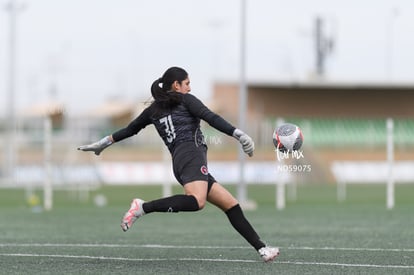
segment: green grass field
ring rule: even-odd
[[[25,202],[24,191],[0,189],[0,274],[414,274],[414,185],[400,185],[396,187],[396,207],[392,210],[385,210],[385,186],[352,186],[348,188],[347,201],[339,204],[336,200],[336,190],[334,185],[308,186],[298,186],[296,201],[289,201],[286,209],[280,212],[274,208],[275,186],[259,186],[249,187],[249,198],[258,202],[258,209],[244,213],[265,241],[281,248],[281,254],[274,263],[264,265],[256,253],[231,227],[223,213],[210,205],[198,213],[155,213],[141,218],[127,234],[121,231],[119,224],[122,216],[129,206],[131,198],[138,195],[146,200],[160,197],[161,187],[106,187],[91,193],[88,201],[81,202],[71,193],[60,191],[55,193],[54,209],[49,212],[33,213]],[[109,204],[105,207],[94,206],[93,198],[97,193],[106,195]]]

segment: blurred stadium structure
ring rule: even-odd
[[[332,168],[334,163],[345,161],[353,163],[364,162],[373,163],[372,169],[385,169],[375,164],[387,162],[387,118],[392,118],[394,123],[394,144],[393,161],[406,163],[403,173],[410,175],[405,182],[414,183],[412,175],[414,170],[414,110],[411,105],[414,100],[414,86],[405,85],[306,83],[275,84],[269,83],[248,83],[247,130],[255,140],[257,149],[254,158],[246,161],[246,179],[248,184],[262,183],[269,184],[292,182],[296,184],[309,184],[318,183],[337,184],[337,179]],[[62,103],[52,102],[39,106],[33,106],[18,115],[15,158],[16,162],[11,176],[6,174],[7,160],[7,143],[1,142],[2,163],[0,171],[0,186],[26,188],[29,195],[32,190],[47,187],[49,181],[53,188],[70,190],[83,199],[87,199],[88,191],[103,184],[159,184],[174,181],[170,169],[170,164],[161,141],[153,127],[148,127],[137,137],[130,138],[108,149],[100,156],[76,151],[77,146],[94,141],[125,125],[143,110],[146,102],[136,102],[113,100],[82,115],[75,116],[66,112]],[[232,139],[203,124],[203,130],[210,154],[210,168],[218,180],[224,183],[234,183],[238,180],[237,155],[238,144]],[[301,126],[305,139],[302,158],[287,159],[283,165],[308,166],[310,171],[276,171],[281,164],[276,158],[272,141],[272,133],[279,118]],[[229,83],[216,83],[210,107],[237,125],[237,109],[238,85]],[[1,120],[1,140],[5,140],[7,134],[6,121]],[[360,181],[365,182],[362,171],[352,170],[356,174],[360,173]],[[376,181],[387,183],[387,177]],[[294,189],[287,192],[293,192],[290,197],[294,199]],[[384,171],[377,171],[382,175]]]

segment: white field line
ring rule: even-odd
[[[13,253],[0,253],[0,256],[9,257],[35,257],[58,258],[87,259],[100,260],[130,261],[143,262],[168,261],[194,261],[201,262],[199,261],[210,262],[228,262],[249,263],[262,262],[257,260],[228,259],[220,259],[198,258],[146,258],[142,259],[138,258],[110,257],[98,256],[76,255],[66,255],[44,254]],[[331,266],[346,267],[357,267],[376,268],[399,269],[414,269],[414,266],[394,265],[386,265],[364,264],[331,263],[327,262],[306,262],[284,261],[274,261],[275,264],[305,265]]]
[[[77,243],[71,244],[49,243],[0,243],[0,247],[69,247],[102,248],[149,248],[172,249],[251,249],[251,247],[245,246],[200,246],[178,245],[145,244],[141,245],[127,244],[87,244]],[[356,251],[379,252],[414,252],[414,248],[359,248],[331,247],[295,247],[291,246],[289,247],[279,247],[280,249],[293,250],[314,250],[325,251],[323,250],[334,251],[336,250],[341,251]]]

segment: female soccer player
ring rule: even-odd
[[[152,123],[171,153],[174,174],[179,183],[183,186],[185,194],[176,195],[150,201],[144,201],[138,198],[133,199],[130,208],[125,214],[122,220],[121,227],[123,231],[127,231],[139,217],[154,212],[164,212],[197,211],[203,209],[207,201],[224,211],[233,227],[256,249],[265,262],[273,261],[279,254],[279,248],[266,246],[245,217],[239,204],[232,194],[216,181],[207,169],[207,147],[200,128],[200,118],[218,130],[237,139],[240,143],[245,153],[252,157],[254,149],[254,144],[251,138],[241,130],[234,127],[220,116],[208,109],[201,101],[191,94],[190,81],[187,73],[184,69],[177,67],[170,67],[162,77],[154,81],[151,87],[153,102],[135,119],[126,127],[121,129],[93,144],[81,146],[77,149],[85,151],[93,151],[97,156],[107,147],[114,143],[133,136],[148,125]]]

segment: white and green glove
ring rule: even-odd
[[[113,142],[110,136],[107,136],[94,143],[87,145],[83,145],[78,147],[78,150],[87,151],[92,151],[96,154],[94,155],[100,155],[101,152],[106,148],[112,144],[113,144]]]
[[[239,129],[235,129],[233,133],[233,137],[235,137],[241,143],[243,151],[251,157],[253,156],[253,152],[255,148],[254,143],[250,136],[249,136]]]

